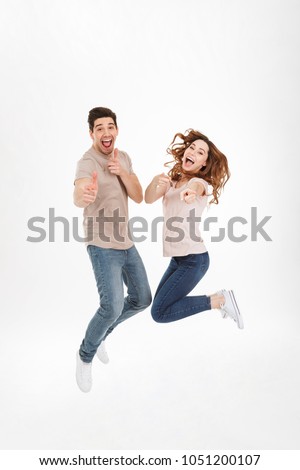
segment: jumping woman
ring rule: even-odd
[[[201,312],[213,309],[220,309],[223,317],[228,317],[234,320],[239,328],[244,328],[242,317],[232,290],[221,290],[209,296],[205,295],[187,296],[205,275],[209,265],[209,255],[201,237],[198,227],[195,223],[201,216],[208,203],[218,204],[221,191],[230,176],[227,159],[225,155],[203,134],[190,128],[185,134],[177,133],[167,151],[173,158],[173,165],[167,175],[163,173],[155,176],[147,188],[145,194],[145,201],[150,204],[163,197],[164,226],[163,235],[163,255],[172,259],[158,286],[151,309],[151,313],[154,320],[161,323],[173,322]]]

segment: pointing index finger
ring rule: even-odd
[[[119,152],[117,148],[115,148],[113,154],[113,160],[117,160],[119,155]]]

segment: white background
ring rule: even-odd
[[[12,449],[299,449],[300,348],[299,343],[299,185],[299,2],[295,0],[184,0],[110,0],[13,0],[1,2],[1,170],[1,390],[1,448]],[[98,295],[85,247],[72,239],[64,243],[62,225],[57,223],[56,242],[29,243],[28,219],[35,216],[45,217],[44,229],[48,232],[48,212],[50,207],[70,221],[82,213],[72,204],[73,180],[76,162],[91,145],[86,121],[88,112],[94,106],[108,106],[117,113],[120,132],[117,146],[128,152],[144,188],[154,175],[163,171],[167,148],[175,133],[193,127],[208,135],[228,157],[232,175],[218,206],[211,209],[209,215],[219,217],[219,226],[225,226],[232,216],[244,216],[249,223],[235,232],[249,235],[244,243],[211,242],[209,233],[204,234],[211,258],[210,270],[194,293],[211,293],[221,288],[234,288],[245,318],[245,330],[239,331],[230,320],[223,321],[215,310],[173,324],[163,325],[153,323],[149,309],[116,330],[107,343],[111,363],[105,367],[96,358],[93,364],[94,385],[90,394],[81,394],[75,382],[75,356],[87,324],[97,307]],[[146,242],[136,244],[145,263],[153,292],[166,266],[160,241],[152,242],[149,232]],[[258,207],[258,220],[269,214],[272,218],[265,227],[273,242],[250,240],[250,207]],[[149,222],[161,213],[160,201],[152,206],[130,204],[131,215],[143,215]]]

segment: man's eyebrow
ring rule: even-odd
[[[95,128],[102,127],[103,127],[103,124],[97,124],[95,127]],[[115,126],[115,124],[113,123],[108,123],[108,126]]]

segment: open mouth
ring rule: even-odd
[[[190,166],[191,166],[196,162],[190,157],[185,157],[185,166],[189,167]]]
[[[112,144],[112,139],[105,139],[101,140],[102,145],[106,148],[110,148],[110,147]]]

